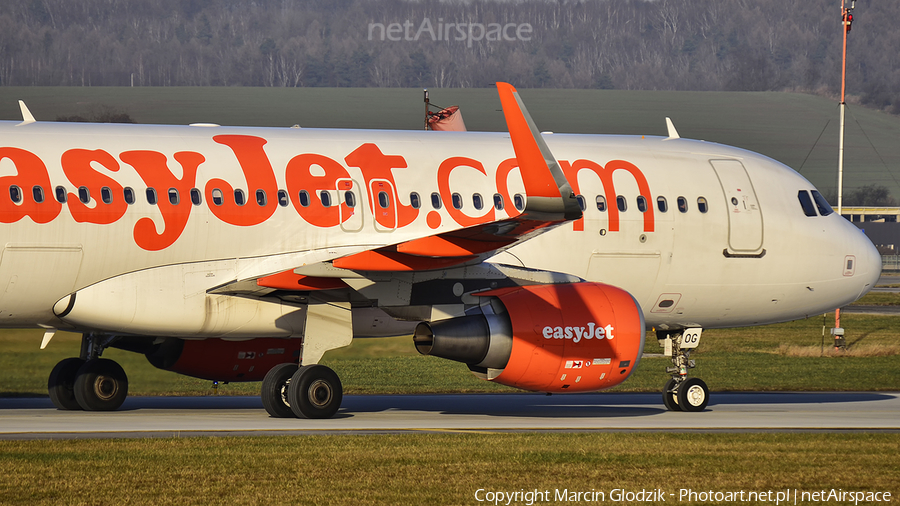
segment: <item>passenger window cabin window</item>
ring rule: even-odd
[[[499,211],[504,209],[504,201],[502,195],[498,194],[494,194],[493,196],[494,208]]]
[[[596,204],[598,211],[602,212],[606,212],[607,206],[605,196],[601,196],[599,194],[596,198]]]
[[[616,197],[617,207],[620,212],[625,212],[627,209],[627,201],[625,197],[621,195],[620,195]]]
[[[42,187],[38,185],[34,185],[32,191],[33,189],[33,198],[36,203],[42,203],[44,200],[44,192]]]
[[[329,207],[332,205],[331,194],[326,190],[322,190],[319,195],[320,199],[321,202],[323,207]]]
[[[708,204],[707,199],[704,198],[706,197],[698,197],[697,201],[698,209],[701,213],[707,213],[708,209]]]
[[[190,193],[191,201],[193,205],[198,206],[202,204],[202,194],[198,188],[191,188]]]
[[[431,200],[433,209],[437,210],[442,208],[442,204],[441,199],[439,193],[436,192],[431,194]]]
[[[455,209],[462,209],[463,205],[462,196],[458,193],[453,193],[452,196],[452,204]]]
[[[22,193],[19,187],[15,185],[11,185],[9,188],[10,199],[17,204],[22,201]]]
[[[256,201],[258,206],[265,207],[267,204],[267,196],[265,191],[259,188],[256,192]]]
[[[57,186],[55,189],[55,196],[56,200],[60,203],[67,203],[67,193],[66,189],[62,186]]]
[[[665,213],[667,212],[668,208],[667,200],[664,196],[659,196],[657,199],[657,207],[660,212]]]
[[[824,216],[828,216],[834,212],[830,205],[824,197],[816,190],[811,191],[820,215]]]
[[[638,210],[642,213],[646,212],[648,209],[647,199],[644,196],[640,195],[637,198],[637,202]]]
[[[223,203],[223,193],[220,189],[216,188],[211,191],[213,204],[220,207]]]
[[[281,207],[285,207],[288,206],[289,202],[288,195],[286,191],[284,190],[278,190],[277,194],[278,198],[278,202]]]
[[[515,208],[519,211],[523,211],[525,206],[525,202],[524,197],[520,194],[515,194],[514,197],[514,204]]]
[[[105,204],[111,204],[113,200],[113,197],[111,189],[105,186],[101,188],[101,201]]]
[[[683,196],[679,196],[677,199],[677,204],[679,212],[684,213],[686,213],[688,209],[687,203],[687,199]]]
[[[380,191],[378,195],[379,206],[383,209],[387,209],[389,206],[389,197],[388,193],[384,191]]]
[[[242,189],[234,189],[234,201],[237,206],[241,206],[245,205],[246,201],[245,194]]]
[[[168,188],[168,199],[171,205],[178,205],[180,202],[180,196],[178,190],[175,188]]]
[[[78,187],[78,193],[79,199],[82,203],[86,204],[90,202],[90,192],[88,188],[84,186]]]
[[[480,210],[484,207],[483,198],[480,194],[476,193],[474,194],[473,195],[473,205],[476,210]]]
[[[581,210],[583,213],[586,209],[586,203],[585,199],[583,195],[576,195],[576,199]]]
[[[305,190],[301,190],[298,195],[299,202],[302,207],[308,207],[310,204],[310,198],[309,193]]]
[[[125,202],[129,205],[133,205],[136,201],[134,190],[130,187],[124,187],[123,190],[123,197]]]
[[[356,200],[355,195],[353,192],[348,190],[349,191],[345,191],[344,196],[344,201],[347,206],[353,209],[356,205]]]
[[[149,186],[146,190],[145,195],[146,193],[147,202],[151,205],[156,205],[157,203],[157,194],[155,189]]]
[[[419,194],[415,192],[411,192],[410,195],[410,203],[411,207],[415,209],[419,209],[421,206],[421,200]]]

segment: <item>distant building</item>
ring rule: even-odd
[[[842,215],[860,228],[873,243],[883,256],[883,270],[900,270],[900,219],[900,207],[854,207],[842,207]]]
[[[898,217],[900,217],[900,207],[868,206],[843,206],[841,214],[850,221],[855,223],[864,222],[871,222],[882,223],[899,222]]]

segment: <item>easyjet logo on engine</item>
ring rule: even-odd
[[[302,220],[314,227],[325,228],[341,226],[360,211],[338,198],[330,205],[312,196],[327,192],[343,195],[347,191],[359,191],[368,202],[368,209],[379,226],[397,229],[423,222],[430,229],[441,228],[443,216],[448,216],[455,224],[465,227],[497,220],[499,211],[511,217],[520,213],[513,204],[508,182],[511,172],[519,167],[515,157],[498,163],[493,184],[505,205],[487,206],[475,216],[454,205],[444,205],[442,210],[402,204],[399,199],[398,179],[394,171],[408,168],[407,160],[400,154],[385,154],[375,143],[362,143],[339,160],[317,153],[300,153],[289,160],[284,167],[274,168],[264,146],[269,142],[262,137],[230,134],[212,136],[213,141],[228,150],[241,169],[244,180],[235,184],[217,177],[199,182],[197,174],[209,157],[195,151],[178,151],[168,157],[162,152],[150,150],[124,150],[116,156],[102,149],[73,148],[63,152],[58,163],[70,186],[51,182],[46,160],[25,149],[0,146],[0,163],[8,166],[0,180],[0,223],[14,223],[27,216],[36,224],[46,224],[56,220],[66,206],[75,222],[108,226],[122,219],[134,201],[123,196],[126,191],[142,195],[116,180],[127,170],[133,170],[146,185],[148,203],[158,209],[161,218],[141,217],[133,227],[133,242],[146,251],[158,251],[167,248],[180,238],[195,207],[203,203],[214,217],[223,223],[244,227],[254,226],[270,220],[279,207],[292,207]],[[649,200],[650,193],[646,178],[638,168],[629,162],[614,159],[604,166],[589,160],[559,161],[573,189],[578,193],[578,174],[584,170],[595,173],[602,182],[607,200],[615,199],[612,174],[623,169],[635,178],[641,195]],[[462,156],[451,156],[441,161],[434,170],[437,192],[442,202],[451,203],[458,194],[450,185],[451,174],[458,169],[475,171],[491,178],[482,161]],[[609,206],[608,231],[619,231],[619,213],[615,206]],[[650,209],[643,213],[644,231],[654,231],[654,211]],[[358,185],[348,169],[358,169],[363,181]],[[278,187],[276,171],[284,174],[284,189]],[[576,220],[574,230],[583,230],[583,220]],[[588,338],[595,338],[593,329]]]
[[[613,333],[614,329],[613,325],[600,326],[593,322],[588,322],[586,326],[578,327],[568,326],[564,327],[560,326],[545,326],[542,331],[542,334],[545,339],[563,339],[570,340],[574,343],[578,343],[583,339],[587,340],[594,339],[605,339],[612,340],[614,337]]]

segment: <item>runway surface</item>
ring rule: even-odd
[[[900,432],[900,392],[778,392],[774,393],[712,393],[710,405],[701,413],[668,412],[663,408],[660,394],[633,394],[621,393],[565,395],[495,394],[375,396],[346,396],[336,418],[326,420],[278,419],[268,417],[258,397],[135,397],[127,399],[121,410],[114,412],[58,411],[47,398],[0,398],[0,439],[151,437],[226,435],[249,435],[407,432],[412,431],[474,431],[545,430],[590,431],[596,430],[739,431],[875,430]]]

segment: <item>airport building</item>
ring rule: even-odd
[[[882,254],[884,271],[900,271],[900,218],[900,207],[870,206],[844,206],[842,210],[842,215],[862,230]]]

